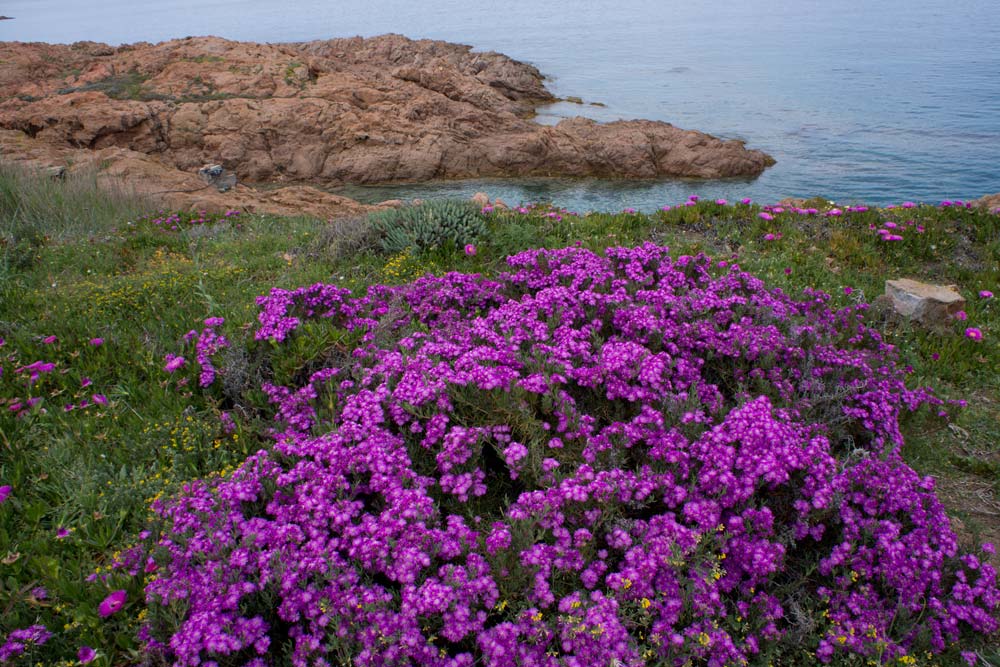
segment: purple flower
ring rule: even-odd
[[[84,645],[79,648],[77,655],[78,661],[82,664],[86,664],[92,662],[96,657],[96,651],[91,647]]]
[[[783,629],[796,597],[783,592],[785,579],[810,571],[809,606],[829,612],[812,644],[818,659],[865,657],[872,631],[889,656],[907,655],[913,636],[941,636],[938,654],[965,631],[988,635],[996,630],[999,592],[990,566],[962,553],[930,481],[904,464],[898,416],[914,408],[949,406],[926,389],[909,387],[896,349],[856,318],[862,308],[836,309],[832,296],[811,288],[794,297],[739,269],[736,257],[680,256],[650,242],[636,248],[529,250],[507,259],[507,270],[493,278],[452,273],[397,286],[376,285],[360,296],[324,283],[260,296],[257,339],[280,344],[326,326],[357,332],[357,346],[330,365],[260,388],[271,401],[272,442],[226,476],[191,482],[176,496],[153,503],[163,534],[147,535],[116,564],[133,575],[156,566],[144,594],[166,605],[182,600],[183,618],[157,634],[175,664],[200,664],[210,655],[253,655],[256,667],[288,651],[297,665],[322,659],[333,616],[348,632],[349,650],[372,664],[551,665],[550,650],[579,665],[643,664],[641,630],[661,628],[662,654],[717,665],[750,662],[764,642],[790,642]],[[260,592],[272,599],[286,627],[279,633],[251,607]],[[469,642],[482,655],[439,656],[435,634],[449,642]],[[224,343],[202,332],[197,351],[201,368]],[[753,638],[713,620],[737,613],[750,620]],[[843,433],[861,434],[848,458]],[[911,614],[905,629],[892,622],[899,613]],[[721,380],[746,390],[724,391]]]
[[[634,208],[628,207],[624,209],[623,208],[623,213],[628,214],[634,214],[638,211]]]
[[[42,339],[42,343],[48,345],[56,343],[58,339],[55,335],[51,335]]]
[[[204,320],[204,326],[208,328],[212,328],[224,325],[225,319],[221,317],[211,317]]]
[[[107,397],[102,394],[95,394],[91,397],[94,403],[100,405],[107,405],[108,401]]]
[[[122,608],[126,601],[127,595],[125,590],[117,590],[108,595],[100,604],[98,608],[98,612],[101,617],[105,618],[113,614]]]
[[[753,202],[751,198],[743,198],[740,203],[744,205],[749,205]]]
[[[164,371],[171,373],[175,372],[185,365],[186,361],[183,356],[177,356],[168,353],[165,357],[166,364],[164,367]]]
[[[766,221],[771,221],[774,219],[772,215],[766,212],[762,212],[758,214],[758,218],[759,218]]]
[[[467,256],[475,256],[477,253],[477,249],[475,245],[471,244],[465,244],[464,251]]]
[[[989,299],[993,298],[994,295],[992,291],[986,290],[981,290],[979,293],[979,297],[982,299]]]
[[[983,337],[982,331],[979,328],[971,327],[966,329],[965,336],[975,341],[981,341]]]
[[[57,527],[56,536],[57,539],[64,539],[69,536],[71,531],[67,528],[63,526]]]
[[[849,296],[854,292],[853,288],[849,286],[845,286],[843,289],[844,294]]]
[[[718,199],[714,202],[718,205],[722,206],[726,206],[728,202],[727,201],[726,199],[722,198]]]
[[[89,344],[94,347],[98,347],[102,345],[104,343],[104,339],[99,337],[96,337],[89,340]]]
[[[967,320],[967,313],[963,310],[959,310],[953,314],[954,319],[959,321],[963,321]]]
[[[0,486],[0,504],[6,501],[12,492],[12,487],[9,485]]]
[[[978,661],[978,656],[976,652],[972,651],[962,651],[961,656],[966,663],[971,667],[975,667]]]

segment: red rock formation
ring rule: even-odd
[[[774,161],[764,153],[730,141],[652,121],[625,121],[603,124],[575,117],[548,128],[531,120],[535,104],[552,100],[537,69],[495,53],[478,53],[465,46],[389,35],[370,39],[352,38],[294,44],[242,43],[211,37],[115,47],[87,42],[65,45],[0,43],[0,129],[17,130],[42,143],[63,148],[132,151],[184,172],[193,172],[207,162],[220,163],[246,182],[308,182],[327,185],[491,176],[587,176],[639,178],[674,176],[719,177],[758,174]]]

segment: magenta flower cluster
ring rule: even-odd
[[[53,399],[70,395],[79,401],[64,404],[62,410],[66,412],[104,406],[110,402],[107,396],[89,389],[95,383],[88,377],[79,375],[79,387],[68,381],[75,376],[72,369],[59,362],[39,359],[27,364],[21,361],[21,355],[25,352],[16,348],[8,354],[0,356],[0,412],[22,419],[34,414],[45,415],[49,412],[47,407]],[[58,345],[59,339],[54,335],[40,338],[41,345]],[[89,341],[90,348],[97,348],[105,343],[102,338],[94,338]],[[74,351],[71,356],[75,356],[87,350]],[[0,347],[4,346],[6,341],[0,337]]]
[[[6,664],[13,659],[23,655],[30,647],[43,645],[53,636],[44,625],[34,625],[29,627],[11,631],[4,642],[0,647],[0,664]]]
[[[154,229],[171,232],[175,232],[185,228],[207,225],[211,225],[236,219],[241,213],[238,209],[228,209],[224,213],[210,212],[203,210],[192,212],[179,212],[169,213],[161,212],[155,215],[150,215],[140,218],[137,223],[147,225]]]
[[[287,654],[293,665],[553,666],[755,663],[767,646],[790,645],[828,663],[838,652],[887,661],[921,649],[939,652],[965,632],[995,632],[1000,598],[995,569],[972,554],[961,554],[930,478],[921,478],[901,460],[900,413],[940,402],[927,390],[906,388],[893,349],[863,322],[865,305],[832,311],[827,294],[809,291],[794,299],[732,265],[721,268],[704,256],[671,257],[667,248],[610,248],[603,257],[580,248],[530,251],[509,258],[510,271],[493,280],[455,272],[397,287],[375,286],[362,298],[329,284],[261,296],[257,339],[283,349],[291,339],[324,326],[354,333],[360,343],[335,366],[313,367],[299,386],[264,386],[275,410],[274,444],[220,480],[190,482],[179,497],[153,504],[162,524],[153,537],[125,560],[135,573],[157,570],[145,588],[151,620],[143,631],[149,647],[180,666],[221,663],[260,666]]]

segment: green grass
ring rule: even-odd
[[[226,471],[267,442],[264,424],[253,422],[254,411],[223,394],[210,395],[177,384],[162,370],[165,354],[179,351],[183,335],[207,317],[222,316],[234,349],[253,349],[254,298],[275,286],[289,288],[320,281],[335,282],[358,292],[374,282],[404,282],[429,271],[499,272],[506,255],[537,246],[558,247],[578,242],[593,249],[655,240],[682,254],[702,251],[739,265],[790,293],[811,286],[829,292],[835,305],[876,298],[887,278],[906,277],[956,284],[968,298],[968,319],[932,333],[873,311],[872,320],[913,368],[913,383],[933,386],[945,397],[969,400],[950,428],[929,427],[930,420],[912,419],[905,424],[907,459],[920,471],[940,477],[940,491],[965,541],[1000,538],[1000,405],[1000,301],[975,298],[982,289],[1000,290],[1000,216],[965,210],[870,211],[834,218],[760,220],[752,207],[721,207],[709,202],[661,213],[547,217],[548,209],[492,216],[474,257],[457,248],[384,254],[365,220],[325,221],[255,215],[230,218],[181,216],[176,231],[148,216],[149,204],[123,193],[109,195],[97,192],[93,179],[43,180],[0,168],[0,355],[0,483],[14,486],[12,496],[0,506],[0,635],[39,621],[55,633],[41,655],[48,665],[73,658],[81,644],[99,648],[98,666],[140,661],[140,645],[134,636],[143,614],[138,584],[107,570],[115,553],[133,543],[147,519],[150,499],[177,491],[185,481]],[[9,409],[13,399],[27,399],[28,388],[13,370],[39,360],[57,363],[54,372],[42,375],[29,392],[41,401],[19,418]],[[926,230],[896,243],[884,243],[868,226],[888,220],[917,220]],[[96,610],[111,585],[128,585],[129,603],[124,611],[102,620]],[[252,359],[235,355],[226,363],[248,369],[244,382],[254,382]],[[219,416],[224,409],[238,418],[239,430],[225,434]],[[64,411],[96,393],[107,397],[106,404]],[[977,344],[962,335],[967,325],[981,328],[985,339]],[[108,586],[85,581],[93,573],[109,577]],[[998,666],[1000,654],[983,652]]]

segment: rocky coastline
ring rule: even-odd
[[[0,159],[57,172],[93,169],[101,182],[121,182],[174,208],[242,208],[283,214],[298,211],[328,216],[361,212],[372,208],[318,189],[329,186],[488,177],[554,176],[632,178],[756,176],[775,161],[735,140],[724,140],[662,122],[641,120],[599,123],[583,118],[567,119],[551,127],[533,121],[535,106],[555,100],[537,68],[496,53],[479,53],[464,45],[386,35],[288,44],[259,44],[204,37],[114,47],[86,41],[70,45],[0,42]],[[236,177],[223,190],[197,174],[207,164],[217,164]],[[243,184],[292,186],[261,189]]]

